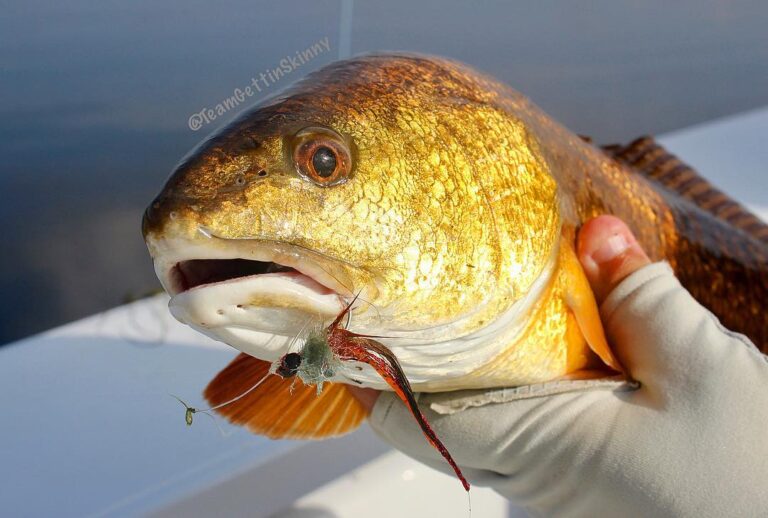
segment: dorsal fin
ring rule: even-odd
[[[307,439],[317,439],[345,434],[357,428],[367,415],[367,411],[351,394],[343,384],[325,382],[321,393],[317,394],[316,387],[305,385],[297,378],[285,379],[277,375],[269,375],[259,387],[249,392],[244,397],[215,410],[233,424],[245,426],[254,433],[274,438]],[[228,401],[245,393],[269,372],[270,363],[241,353],[209,383],[204,392],[205,397],[212,407]]]
[[[740,204],[715,187],[693,169],[668,151],[649,136],[644,136],[633,141],[627,145],[611,145],[601,147],[607,154],[620,162],[629,166],[711,214],[763,242],[768,244],[768,226]]]

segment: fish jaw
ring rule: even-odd
[[[340,311],[342,307],[341,297],[304,274],[288,272],[255,275],[231,281],[224,281],[182,292],[172,297],[169,308],[173,316],[180,321],[226,342],[240,350],[261,359],[275,360],[283,351],[286,342],[272,337],[277,336],[288,337],[298,335],[309,322],[327,320]]]
[[[203,228],[201,238],[159,237],[150,234],[146,239],[158,278],[170,296],[169,309],[176,319],[202,333],[260,359],[273,361],[285,352],[290,342],[308,326],[315,326],[331,319],[345,307],[345,299],[351,296],[352,282],[341,267],[319,254],[285,243],[246,239],[242,240],[221,239],[206,233]]]
[[[362,299],[375,300],[377,285],[361,284],[353,273],[345,276],[343,265],[330,261],[321,254],[282,242],[263,240],[218,238],[205,228],[200,228],[200,238],[180,237],[159,237],[150,233],[146,239],[158,278],[171,296],[169,308],[176,319],[202,333],[259,359],[272,362],[284,355],[305,329],[330,321],[342,311],[358,289]],[[527,295],[483,327],[467,332],[467,323],[461,320],[423,330],[395,331],[383,325],[379,318],[366,319],[356,316],[352,319],[357,331],[387,336],[380,339],[396,354],[415,389],[431,391],[463,388],[472,372],[495,357],[519,336],[528,324],[532,309],[554,276],[556,248]],[[278,264],[292,270],[238,276],[201,284],[184,265],[192,261],[239,260]],[[358,385],[387,390],[387,386],[373,369],[354,363],[342,367],[333,381],[348,383],[352,380]],[[364,312],[370,307],[363,302],[358,309]]]

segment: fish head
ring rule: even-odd
[[[286,91],[257,105],[201,144],[182,161],[144,215],[143,232],[159,278],[171,297],[170,309],[178,319],[215,338],[266,361],[279,358],[310,319],[332,320],[354,295],[360,295],[351,314],[354,330],[402,339],[399,355],[408,372],[410,346],[443,344],[477,336],[526,300],[552,260],[559,230],[557,187],[526,125],[496,104],[498,84],[450,61],[413,55],[372,55],[331,64],[310,75]],[[456,356],[456,350],[444,347],[444,353]]]

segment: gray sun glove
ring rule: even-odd
[[[677,281],[667,263],[655,263],[633,273],[614,290],[600,308],[606,330],[617,356],[640,384],[639,388],[619,381],[556,382],[511,390],[472,391],[421,395],[418,404],[471,483],[492,488],[539,516],[768,516],[768,362],[747,338],[724,329],[712,314],[696,302]],[[407,454],[446,473],[452,473],[447,464],[427,442],[409,412],[391,392],[381,394],[369,419],[371,427],[385,440]]]

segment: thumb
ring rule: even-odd
[[[633,378],[646,383],[654,379],[678,380],[686,383],[722,362],[727,354],[732,354],[730,348],[719,347],[726,342],[737,341],[731,335],[723,331],[716,319],[682,287],[667,264],[657,263],[653,265],[627,226],[619,219],[612,216],[601,216],[586,223],[579,234],[577,246],[579,258],[601,308],[604,326],[614,352]]]
[[[595,218],[587,222],[579,232],[577,246],[578,256],[594,292],[598,303],[602,303],[610,292],[624,279],[632,273],[649,264],[650,260],[630,230],[620,219],[613,216],[606,215]]]
[[[648,333],[650,325],[657,320],[656,306],[652,304],[639,314],[623,316],[617,319],[615,310],[606,311],[605,305],[615,307],[617,299],[624,300],[626,289],[617,287],[635,272],[652,263],[626,224],[618,218],[610,215],[603,215],[587,221],[579,232],[577,240],[577,254],[597,300],[601,308],[603,323],[613,351],[634,379],[647,381],[646,372],[655,370],[656,355],[653,350],[659,343],[662,333]]]

